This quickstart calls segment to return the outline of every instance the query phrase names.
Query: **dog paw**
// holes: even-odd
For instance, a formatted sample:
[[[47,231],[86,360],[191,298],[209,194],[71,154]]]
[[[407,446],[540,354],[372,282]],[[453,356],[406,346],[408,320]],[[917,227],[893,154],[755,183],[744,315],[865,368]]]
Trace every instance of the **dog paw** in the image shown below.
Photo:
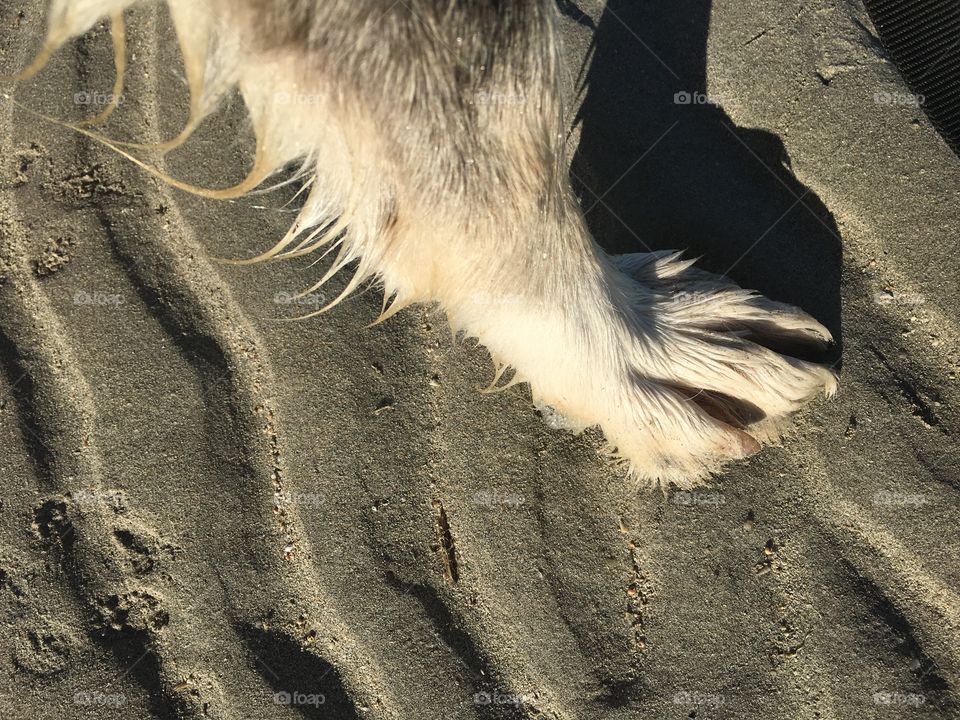
[[[786,431],[791,417],[814,398],[836,393],[837,376],[827,367],[792,357],[788,351],[824,349],[832,340],[829,331],[803,311],[741,288],[727,278],[701,271],[674,252],[610,257],[615,269],[608,277],[611,312],[607,321],[599,310],[584,323],[573,349],[582,372],[562,389],[548,379],[555,368],[543,368],[529,377],[536,402],[550,406],[569,419],[568,426],[599,424],[615,453],[629,461],[632,475],[643,484],[672,482],[689,488],[720,469],[726,462],[751,455]]]

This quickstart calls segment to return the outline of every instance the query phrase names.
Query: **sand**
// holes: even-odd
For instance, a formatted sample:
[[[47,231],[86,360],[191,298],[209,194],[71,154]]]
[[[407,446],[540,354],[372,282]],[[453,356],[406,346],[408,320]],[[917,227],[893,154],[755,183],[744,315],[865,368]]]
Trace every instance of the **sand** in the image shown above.
[[[572,436],[546,426],[523,388],[481,396],[493,370],[483,349],[454,341],[436,308],[413,308],[372,329],[381,301],[375,289],[355,296],[321,318],[288,322],[336,295],[346,278],[299,302],[290,298],[319,275],[310,259],[244,268],[216,260],[249,256],[275,242],[293,219],[293,187],[228,203],[207,202],[170,189],[112,152],[3,100],[0,112],[0,718],[380,718],[420,720],[467,718],[757,718],[950,718],[960,714],[960,474],[958,361],[960,163],[917,108],[853,0],[636,3],[563,4],[568,100],[582,111],[569,140],[575,182],[598,240],[612,251],[689,247],[705,267],[814,313],[841,341],[828,360],[841,368],[841,393],[805,411],[791,436],[694,492],[639,493],[601,453],[595,433]],[[185,116],[183,80],[165,15],[142,8],[130,13],[129,83],[110,135],[149,142],[175,135]],[[112,82],[109,34],[100,27],[58,54],[39,78],[16,89],[16,100],[32,110],[75,120],[94,113]],[[176,176],[215,187],[241,177],[251,158],[241,103],[232,102],[168,161]],[[0,7],[0,73],[23,66],[39,45],[43,1]]]

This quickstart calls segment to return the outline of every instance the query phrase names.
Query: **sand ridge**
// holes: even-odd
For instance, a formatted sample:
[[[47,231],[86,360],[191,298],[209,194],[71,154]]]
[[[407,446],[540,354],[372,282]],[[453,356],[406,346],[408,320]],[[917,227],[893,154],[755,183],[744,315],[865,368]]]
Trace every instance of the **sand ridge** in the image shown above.
[[[372,329],[381,299],[367,291],[316,320],[283,322],[323,299],[291,300],[321,270],[304,261],[235,269],[213,258],[250,256],[273,242],[294,217],[282,206],[296,188],[231,203],[209,203],[165,187],[103,147],[0,103],[3,168],[0,183],[0,611],[0,715],[15,718],[357,718],[947,718],[957,713],[958,464],[956,311],[957,161],[919,112],[873,104],[873,92],[898,85],[853,5],[718,2],[657,9],[626,2],[583,3],[564,20],[570,96],[584,103],[583,119],[571,137],[588,220],[609,247],[690,246],[716,271],[736,263],[735,279],[811,310],[841,338],[842,394],[811,408],[790,438],[696,492],[636,495],[599,452],[595,434],[571,435],[544,426],[522,389],[480,396],[492,370],[485,353],[452,338],[435,308],[413,308]],[[147,141],[176,134],[184,103],[178,61],[163,12],[139,8],[130,13],[129,85],[110,133]],[[18,102],[61,117],[83,113],[70,98],[111,84],[109,36],[100,27],[58,55],[39,80],[17,89]],[[176,175],[215,187],[243,175],[250,151],[242,106],[234,101],[166,164]],[[43,15],[37,0],[0,10],[4,70],[23,64],[35,47]],[[717,104],[676,105],[677,92],[714,94]],[[595,61],[578,96],[577,75],[589,51]],[[647,149],[649,154],[606,192]]]

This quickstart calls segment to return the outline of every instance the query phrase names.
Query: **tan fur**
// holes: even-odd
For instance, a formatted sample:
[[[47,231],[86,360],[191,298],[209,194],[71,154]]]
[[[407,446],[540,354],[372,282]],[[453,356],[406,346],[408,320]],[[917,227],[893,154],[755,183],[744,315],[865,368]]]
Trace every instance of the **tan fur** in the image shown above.
[[[178,146],[231,88],[238,87],[246,101],[258,144],[254,170],[239,186],[214,191],[178,186],[216,198],[233,197],[252,189],[289,162],[302,159],[309,184],[301,213],[288,234],[256,260],[295,256],[335,245],[338,253],[332,268],[308,293],[353,262],[356,274],[336,303],[365,280],[376,277],[385,287],[385,317],[413,302],[438,301],[454,327],[480,339],[497,361],[516,370],[511,382],[529,382],[535,401],[561,412],[570,427],[599,426],[639,480],[688,486],[778,436],[791,415],[816,396],[836,391],[836,378],[828,369],[772,352],[763,343],[783,340],[822,346],[831,340],[828,331],[802,311],[744,291],[724,278],[699,271],[673,253],[608,257],[590,236],[566,179],[554,51],[529,82],[507,73],[495,81],[499,92],[531,95],[525,109],[493,108],[445,92],[454,85],[430,73],[442,73],[446,46],[459,40],[444,29],[443,16],[424,13],[422,42],[433,54],[408,61],[409,74],[380,78],[364,74],[371,58],[344,58],[322,34],[323,22],[299,28],[293,7],[322,14],[322,0],[279,3],[274,0],[167,0],[183,53],[192,99],[188,126],[162,149]],[[46,53],[91,27],[99,18],[123,11],[133,0],[52,0]],[[468,107],[471,125],[459,141],[454,118],[433,132],[422,98]],[[356,19],[355,46],[375,58],[378,29]],[[327,0],[345,18],[364,17],[344,0]],[[413,148],[403,147],[402,123],[412,124]],[[310,104],[280,103],[277,98],[310,97]],[[390,88],[390,104],[377,95],[381,83]],[[480,67],[473,88],[494,71]]]

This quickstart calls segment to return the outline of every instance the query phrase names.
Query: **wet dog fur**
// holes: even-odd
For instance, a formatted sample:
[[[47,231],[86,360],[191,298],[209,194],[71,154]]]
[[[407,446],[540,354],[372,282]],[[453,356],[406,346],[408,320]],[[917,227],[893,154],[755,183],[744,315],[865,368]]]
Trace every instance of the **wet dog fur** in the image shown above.
[[[571,429],[599,425],[615,453],[629,461],[632,477],[644,484],[695,485],[733,459],[746,457],[780,436],[792,415],[817,396],[834,394],[838,381],[829,369],[774,351],[773,347],[823,348],[831,339],[828,331],[803,311],[739,288],[726,278],[701,271],[674,252],[607,256],[591,237],[569,182],[564,142],[567,126],[559,85],[561,53],[554,0],[165,0],[177,33],[191,95],[190,118],[182,133],[160,148],[166,151],[180,145],[234,87],[242,93],[258,141],[254,169],[238,187],[203,194],[221,198],[244,194],[292,162],[301,161],[307,190],[303,207],[288,234],[255,260],[289,257],[336,249],[336,260],[311,291],[349,265],[355,275],[333,305],[368,279],[384,286],[384,318],[415,302],[439,302],[454,329],[478,338],[499,364],[495,382],[511,367],[510,383],[528,383],[535,401],[554,409]],[[45,49],[21,77],[32,76],[58,47],[106,17],[112,17],[121,73],[123,11],[138,0],[51,0]]]

